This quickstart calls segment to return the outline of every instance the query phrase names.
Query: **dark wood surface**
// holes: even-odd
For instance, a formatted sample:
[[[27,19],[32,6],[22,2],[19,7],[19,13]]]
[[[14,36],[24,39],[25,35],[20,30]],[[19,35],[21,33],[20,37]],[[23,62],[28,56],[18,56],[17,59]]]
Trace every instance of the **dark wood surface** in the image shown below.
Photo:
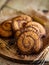
[[[49,65],[49,62],[45,62],[45,64],[43,65]]]

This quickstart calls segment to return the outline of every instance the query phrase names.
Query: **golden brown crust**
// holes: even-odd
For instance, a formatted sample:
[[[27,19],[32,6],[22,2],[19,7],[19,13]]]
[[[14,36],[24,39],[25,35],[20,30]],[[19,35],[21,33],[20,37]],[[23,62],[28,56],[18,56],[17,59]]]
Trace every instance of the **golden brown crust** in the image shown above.
[[[38,22],[32,21],[34,22],[29,22],[26,26],[26,27],[30,27],[28,26],[32,27],[32,30],[37,33],[40,37],[46,36],[46,32],[44,27],[40,24]]]
[[[21,52],[23,54],[31,54],[32,52],[38,53],[42,47],[42,43],[39,37],[35,32],[29,30],[27,31],[27,30],[22,33],[21,34],[17,40],[16,44],[18,48]],[[35,51],[33,51],[33,50],[34,50]]]
[[[0,25],[0,36],[4,37],[8,37],[12,36],[12,29],[11,24],[11,20],[9,20],[2,22]]]
[[[15,32],[15,36],[16,42],[15,42],[18,49],[19,49],[20,53],[25,54],[31,54],[32,52],[35,53],[33,52],[38,53],[39,52],[43,45],[42,40],[41,42],[40,34],[41,30],[39,28],[39,24],[41,29],[42,26],[42,30],[43,29],[42,25],[41,25],[38,23],[34,22],[30,19],[29,18],[29,17],[27,17],[28,19],[27,20],[25,15],[22,16],[19,16],[14,19],[13,20],[13,24],[12,24],[14,32]],[[35,23],[35,24],[34,25],[34,23]],[[45,32],[45,29],[44,30]]]
[[[31,17],[30,17],[26,15],[20,15],[20,16],[13,18],[13,25],[12,25],[14,30],[17,30],[21,28],[25,27],[26,23],[31,22],[32,21]],[[17,25],[16,26],[16,24],[17,24]]]
[[[3,22],[1,25],[2,28],[6,31],[11,31],[11,22]]]

